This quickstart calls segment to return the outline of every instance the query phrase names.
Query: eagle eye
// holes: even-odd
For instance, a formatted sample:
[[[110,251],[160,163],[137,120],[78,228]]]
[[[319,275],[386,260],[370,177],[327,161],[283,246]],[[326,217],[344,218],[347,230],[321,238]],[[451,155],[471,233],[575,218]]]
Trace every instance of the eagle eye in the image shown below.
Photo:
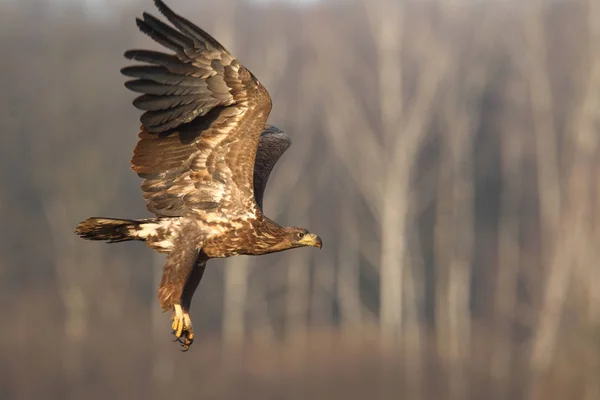
[[[301,232],[298,232],[296,235],[298,239],[302,239],[304,237],[305,233]]]

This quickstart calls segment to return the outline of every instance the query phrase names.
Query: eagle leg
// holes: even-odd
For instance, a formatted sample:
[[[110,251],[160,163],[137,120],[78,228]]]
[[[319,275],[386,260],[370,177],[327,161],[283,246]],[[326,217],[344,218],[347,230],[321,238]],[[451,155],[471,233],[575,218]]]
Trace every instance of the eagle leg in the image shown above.
[[[189,312],[193,295],[203,275],[206,265],[207,258],[202,252],[196,261],[196,264],[188,278],[185,284],[181,298],[181,305],[177,304],[180,308],[183,318],[183,325],[185,329],[182,333],[185,335],[177,335],[177,327],[173,326],[173,330],[176,335],[176,340],[179,341],[182,347],[182,351],[187,351],[193,342],[194,340],[194,332],[192,326],[191,318]]]
[[[193,342],[194,337],[194,333],[192,327],[191,319],[188,313],[184,312],[180,304],[174,304],[174,310],[172,327],[172,331],[176,339],[175,340],[180,342],[183,351],[187,351]]]

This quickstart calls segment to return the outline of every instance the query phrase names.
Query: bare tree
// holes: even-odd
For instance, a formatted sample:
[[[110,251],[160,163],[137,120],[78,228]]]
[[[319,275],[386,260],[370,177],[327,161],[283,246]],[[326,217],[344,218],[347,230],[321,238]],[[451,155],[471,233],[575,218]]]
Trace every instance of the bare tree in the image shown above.
[[[537,370],[545,370],[553,357],[553,345],[556,336],[562,308],[569,283],[571,267],[564,258],[567,254],[556,247],[559,224],[561,220],[561,188],[559,174],[557,139],[554,127],[552,98],[548,71],[545,66],[547,46],[544,35],[544,9],[541,1],[531,1],[527,20],[524,24],[531,53],[528,69],[529,74],[528,78],[537,148],[537,157],[538,185],[541,219],[542,253],[548,255],[544,261],[548,263],[547,280],[545,287],[544,300],[535,342],[532,353],[532,369]]]
[[[523,151],[523,132],[516,126],[507,126],[507,133],[501,140],[501,154],[503,177],[503,189],[501,199],[498,238],[498,254],[499,258],[494,300],[495,322],[493,348],[491,353],[490,370],[491,377],[497,382],[494,391],[496,398],[503,399],[510,395],[510,383],[513,376],[512,368],[514,364],[513,356],[515,315],[518,300],[517,281],[521,263],[520,224],[520,215],[523,180],[521,173],[523,169],[522,157]],[[509,98],[516,104],[522,104],[524,95],[520,89],[518,80],[509,87]]]
[[[340,302],[342,327],[351,330],[356,330],[363,324],[360,288],[360,265],[359,261],[360,257],[359,249],[360,245],[360,231],[354,214],[356,207],[352,192],[346,188],[348,195],[342,196],[348,200],[339,207],[339,212],[340,228],[345,234],[339,245],[338,256],[337,296]]]

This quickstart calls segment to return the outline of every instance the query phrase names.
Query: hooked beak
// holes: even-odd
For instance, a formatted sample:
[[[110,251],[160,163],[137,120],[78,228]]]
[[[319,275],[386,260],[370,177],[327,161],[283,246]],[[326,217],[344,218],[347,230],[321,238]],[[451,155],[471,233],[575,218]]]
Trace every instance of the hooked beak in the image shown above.
[[[314,234],[310,233],[308,233],[298,242],[302,244],[303,245],[307,246],[318,247],[320,250],[322,247],[322,242],[321,238]]]

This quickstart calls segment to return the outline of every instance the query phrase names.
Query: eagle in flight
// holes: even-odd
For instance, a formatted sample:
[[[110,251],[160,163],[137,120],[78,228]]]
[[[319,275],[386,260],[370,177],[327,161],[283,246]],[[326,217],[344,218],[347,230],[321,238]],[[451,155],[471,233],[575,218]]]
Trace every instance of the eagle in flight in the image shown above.
[[[263,214],[263,196],[268,178],[276,162],[291,144],[290,138],[278,128],[266,124],[272,105],[270,95],[257,78],[217,41],[202,29],[175,13],[160,0],[155,0],[156,6],[172,26],[145,12],[137,22],[139,29],[161,45],[171,50],[169,54],[150,50],[130,50],[125,53],[126,58],[145,63],[121,69],[123,75],[134,78],[125,83],[126,88],[142,94],[132,102],[136,108],[143,110],[139,140],[133,152],[132,168],[143,180],[141,187],[148,209],[157,218],[137,219],[88,218],[77,226],[76,233],[84,239],[114,242],[142,240],[150,247],[167,255],[158,294],[162,310],[173,310],[172,331],[184,350],[188,349],[195,338],[189,313],[192,297],[201,279],[208,259],[241,255],[260,255],[305,246],[322,247],[321,238],[303,228],[280,226]]]

